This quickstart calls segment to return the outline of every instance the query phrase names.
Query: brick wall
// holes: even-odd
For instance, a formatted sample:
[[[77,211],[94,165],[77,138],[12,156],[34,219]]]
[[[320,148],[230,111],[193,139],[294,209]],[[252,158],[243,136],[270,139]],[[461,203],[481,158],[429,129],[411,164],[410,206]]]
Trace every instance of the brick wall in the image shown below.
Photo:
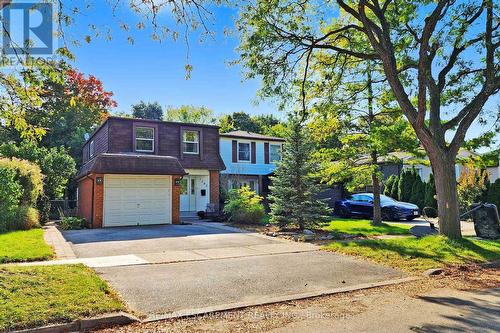
[[[180,224],[180,195],[181,187],[182,186],[174,184],[176,183],[176,179],[180,179],[182,177],[176,176],[172,176],[172,224]]]
[[[209,170],[210,186],[210,203],[215,204],[216,204],[216,207],[219,207],[220,181],[219,176],[220,175],[219,171],[215,170],[211,170],[210,172]]]
[[[93,228],[102,228],[103,226],[103,209],[104,187],[104,175],[102,174],[94,174],[94,177],[93,175],[95,185],[94,188],[94,213]],[[103,182],[101,184],[97,184],[96,185],[95,180],[98,176],[103,178]]]

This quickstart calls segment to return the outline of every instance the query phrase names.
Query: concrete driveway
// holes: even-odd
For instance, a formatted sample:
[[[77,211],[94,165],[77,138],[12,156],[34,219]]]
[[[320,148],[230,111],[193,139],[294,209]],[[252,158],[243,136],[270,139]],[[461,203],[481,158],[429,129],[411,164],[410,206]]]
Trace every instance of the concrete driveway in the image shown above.
[[[241,230],[214,223],[195,223],[191,225],[173,225],[101,229],[64,232],[64,236],[78,257],[90,260],[105,258],[105,262],[117,264],[96,265],[96,271],[119,292],[131,308],[151,318],[166,317],[181,314],[192,314],[201,312],[296,298],[306,295],[317,295],[334,289],[380,282],[403,277],[401,272],[348,257],[322,251],[314,245],[287,241]],[[119,264],[120,260],[125,257],[129,260],[131,256],[137,259]]]

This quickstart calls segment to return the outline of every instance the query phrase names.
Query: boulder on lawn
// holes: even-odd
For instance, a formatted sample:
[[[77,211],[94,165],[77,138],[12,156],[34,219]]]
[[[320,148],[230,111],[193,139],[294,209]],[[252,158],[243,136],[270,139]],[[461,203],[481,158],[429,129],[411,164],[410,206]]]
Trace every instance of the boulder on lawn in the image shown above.
[[[477,236],[482,238],[489,239],[500,239],[500,221],[496,205],[492,204],[473,204],[471,207],[473,222],[474,220],[474,228]]]

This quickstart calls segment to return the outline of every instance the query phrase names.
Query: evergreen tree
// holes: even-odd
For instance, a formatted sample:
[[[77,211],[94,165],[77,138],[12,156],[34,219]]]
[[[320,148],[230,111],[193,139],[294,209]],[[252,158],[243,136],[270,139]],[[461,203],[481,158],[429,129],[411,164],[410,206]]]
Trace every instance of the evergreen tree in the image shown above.
[[[303,129],[297,120],[292,120],[289,134],[284,145],[283,157],[281,162],[275,171],[275,176],[271,178],[272,182],[271,191],[269,198],[271,203],[270,222],[281,227],[293,225],[298,226],[300,230],[314,226],[325,220],[330,213],[330,210],[324,202],[316,198],[320,188],[313,174],[318,169],[316,164],[311,160],[312,146],[307,140]]]
[[[401,201],[405,202],[409,202],[411,197],[412,189],[415,177],[414,178],[414,173],[412,169],[407,169],[402,172],[402,173],[399,180],[398,187],[398,199]]]
[[[487,196],[487,203],[491,203],[496,205],[498,210],[499,208],[500,210],[500,178],[493,183],[489,186],[489,188]]]
[[[397,181],[397,177],[396,175],[392,175],[387,178],[387,179],[384,186],[384,192],[383,194],[387,196],[391,196],[392,190],[394,183],[395,182]]]
[[[437,202],[435,197],[436,193],[434,179],[434,177],[432,173],[430,175],[429,181],[426,185],[424,204],[425,207],[430,207],[436,209],[437,209]]]
[[[398,200],[399,198],[398,194],[399,182],[399,176],[395,176],[395,179],[392,185],[390,196],[392,198]]]

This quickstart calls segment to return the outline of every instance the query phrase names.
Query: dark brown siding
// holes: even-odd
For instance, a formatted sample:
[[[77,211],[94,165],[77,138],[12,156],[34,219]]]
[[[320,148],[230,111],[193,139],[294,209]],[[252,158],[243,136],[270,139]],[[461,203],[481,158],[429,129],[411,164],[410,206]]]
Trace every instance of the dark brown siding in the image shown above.
[[[106,122],[103,126],[98,129],[96,133],[94,133],[92,137],[84,146],[82,151],[83,155],[83,164],[89,160],[89,150],[90,142],[94,140],[94,156],[100,153],[108,152],[108,143],[109,129],[108,131],[109,126],[109,122]]]
[[[252,164],[256,164],[256,142],[251,142],[251,162]]]
[[[238,162],[237,149],[237,140],[232,140],[232,161],[233,163],[237,163]]]
[[[193,125],[164,122],[152,122],[128,119],[113,118],[109,120],[109,134],[110,138],[109,153],[127,153],[134,152],[133,123],[137,126],[153,127],[157,128],[157,142],[155,142],[155,153],[159,155],[168,156],[172,156],[178,158],[184,168],[192,168],[218,170],[224,168],[219,152],[219,135],[217,127],[209,127]],[[200,154],[195,155],[187,154],[181,154],[181,130],[192,130],[200,132]]]
[[[269,164],[270,163],[269,156],[269,144],[270,143],[266,142],[264,144],[264,162],[265,164]]]

